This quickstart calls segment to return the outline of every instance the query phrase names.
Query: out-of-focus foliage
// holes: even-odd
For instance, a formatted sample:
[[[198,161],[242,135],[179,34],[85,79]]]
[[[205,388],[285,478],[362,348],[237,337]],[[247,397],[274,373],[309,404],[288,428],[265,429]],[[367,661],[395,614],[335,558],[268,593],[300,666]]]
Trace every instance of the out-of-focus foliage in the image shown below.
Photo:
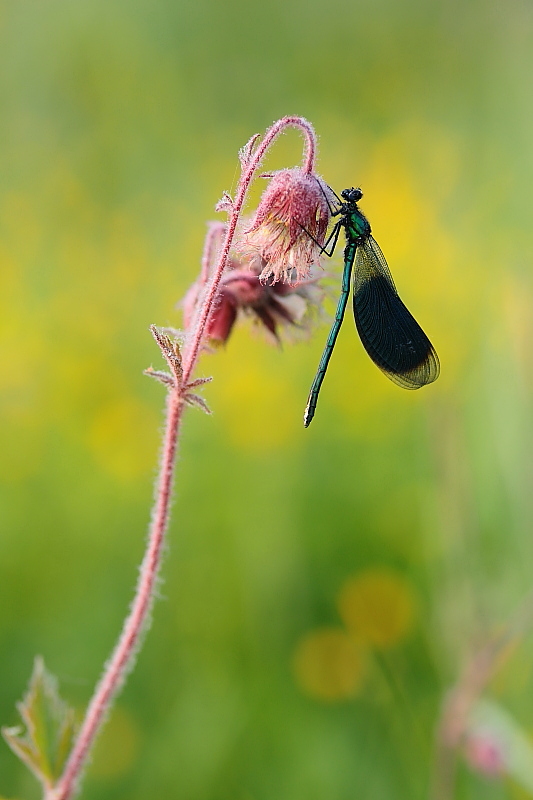
[[[20,726],[2,729],[3,737],[14,752],[29,768],[42,784],[43,790],[51,789],[60,777],[73,744],[76,731],[76,723],[74,711],[60,697],[55,679],[47,672],[42,658],[36,657],[33,672],[27,693],[17,707],[24,727]]]
[[[238,148],[278,117],[292,112],[311,118],[321,138],[319,171],[336,190],[361,185],[365,210],[404,300],[434,342],[443,365],[439,382],[417,393],[403,392],[385,379],[363,352],[350,317],[346,318],[311,429],[303,430],[302,411],[327,330],[324,325],[308,343],[275,350],[247,328],[235,332],[225,349],[203,358],[201,372],[216,378],[205,391],[213,418],[190,411],[185,422],[164,584],[145,647],[95,752],[82,797],[107,799],[268,800],[410,800],[427,797],[434,730],[442,698],[470,651],[515,609],[533,581],[533,284],[531,71],[533,67],[533,10],[528,2],[341,0],[329,8],[316,1],[173,0],[9,0],[0,5],[0,526],[0,721],[15,725],[14,703],[25,688],[35,653],[42,653],[70,703],[82,710],[112,646],[131,598],[148,520],[164,390],[141,375],[146,366],[161,367],[147,325],[181,323],[174,304],[197,275],[205,226],[222,191],[235,184]],[[533,730],[533,638],[526,638],[508,657],[489,691],[525,731]],[[461,765],[456,796],[470,800],[527,797],[511,779],[490,780]],[[0,749],[0,790],[6,797],[37,798],[35,782],[6,747]],[[300,137],[291,132],[280,141],[265,167],[293,166],[300,158]]]

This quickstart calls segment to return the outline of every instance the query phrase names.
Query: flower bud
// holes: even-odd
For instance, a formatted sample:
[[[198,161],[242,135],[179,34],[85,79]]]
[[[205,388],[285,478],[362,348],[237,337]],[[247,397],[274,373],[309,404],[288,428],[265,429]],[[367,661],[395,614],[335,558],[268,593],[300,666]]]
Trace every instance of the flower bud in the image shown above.
[[[293,285],[281,283],[261,282],[260,275],[265,271],[265,262],[256,255],[250,258],[231,256],[228,268],[221,280],[217,298],[207,326],[207,338],[213,343],[221,344],[227,342],[239,314],[250,316],[266,330],[274,340],[280,341],[280,328],[289,328],[306,330],[312,315],[321,305],[323,293],[315,278]],[[203,289],[201,281],[197,281],[191,286],[182,302],[185,330],[189,329]]]
[[[244,232],[239,248],[245,254],[259,256],[263,264],[260,281],[273,283],[284,281],[291,284],[309,277],[311,267],[319,260],[331,214],[328,198],[329,187],[314,174],[305,172],[300,168],[291,168],[274,173],[262,197],[251,224]]]

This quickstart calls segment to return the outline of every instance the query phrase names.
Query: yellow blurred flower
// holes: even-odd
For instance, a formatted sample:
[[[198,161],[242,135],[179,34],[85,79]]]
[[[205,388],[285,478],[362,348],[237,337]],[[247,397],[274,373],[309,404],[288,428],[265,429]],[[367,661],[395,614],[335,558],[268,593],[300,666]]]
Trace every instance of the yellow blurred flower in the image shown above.
[[[209,364],[209,372],[215,376],[217,391],[215,410],[220,421],[220,429],[224,431],[233,446],[247,452],[261,455],[292,446],[300,431],[294,422],[301,417],[302,400],[280,371],[281,356],[263,343],[256,342],[243,330],[236,330],[231,345],[226,352],[218,354],[217,363]],[[263,409],[276,409],[275,420],[270,425],[260,420]]]
[[[128,483],[149,470],[155,454],[155,444],[153,433],[157,428],[158,420],[149,407],[129,397],[122,397],[101,408],[87,434],[88,445],[102,467],[111,475],[121,482]]]
[[[347,580],[338,595],[337,604],[340,615],[350,634],[358,640],[369,644],[377,648],[386,648],[396,644],[408,635],[414,624],[416,607],[413,590],[408,580],[398,573],[385,568],[374,568],[365,571],[358,575]]]
[[[342,700],[354,696],[361,686],[364,674],[364,660],[361,652],[351,639],[341,630],[334,628],[320,628],[304,636],[297,645],[293,657],[293,669],[297,682],[305,693],[315,698],[326,701]]]

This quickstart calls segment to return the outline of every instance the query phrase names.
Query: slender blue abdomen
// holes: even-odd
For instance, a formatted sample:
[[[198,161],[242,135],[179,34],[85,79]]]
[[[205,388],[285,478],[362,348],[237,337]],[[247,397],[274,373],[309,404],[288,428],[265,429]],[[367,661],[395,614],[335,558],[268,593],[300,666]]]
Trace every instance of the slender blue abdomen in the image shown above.
[[[309,395],[304,415],[304,426],[308,427],[314,415],[321,386],[325,376],[328,365],[343,319],[350,290],[351,274],[357,248],[357,242],[349,240],[344,251],[344,267],[341,292],[338,302],[334,321],[329,334]]]

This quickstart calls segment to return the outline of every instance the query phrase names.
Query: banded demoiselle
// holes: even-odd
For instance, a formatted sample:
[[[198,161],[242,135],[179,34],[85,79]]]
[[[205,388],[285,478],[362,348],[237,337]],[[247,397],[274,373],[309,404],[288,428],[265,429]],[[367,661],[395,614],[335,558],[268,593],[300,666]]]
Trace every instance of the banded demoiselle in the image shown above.
[[[395,384],[407,389],[417,389],[436,380],[440,370],[438,357],[429,339],[400,299],[383,253],[372,236],[370,224],[356,204],[363,196],[360,188],[342,190],[338,209],[332,209],[332,216],[338,218],[322,250],[328,256],[332,256],[342,227],[345,232],[346,240],[342,286],[334,320],[309,395],[304,415],[304,426],[308,427],[314,415],[320,390],[342,322],[349,295],[351,275],[353,270],[353,309],[356,327],[364,347],[371,359]]]

